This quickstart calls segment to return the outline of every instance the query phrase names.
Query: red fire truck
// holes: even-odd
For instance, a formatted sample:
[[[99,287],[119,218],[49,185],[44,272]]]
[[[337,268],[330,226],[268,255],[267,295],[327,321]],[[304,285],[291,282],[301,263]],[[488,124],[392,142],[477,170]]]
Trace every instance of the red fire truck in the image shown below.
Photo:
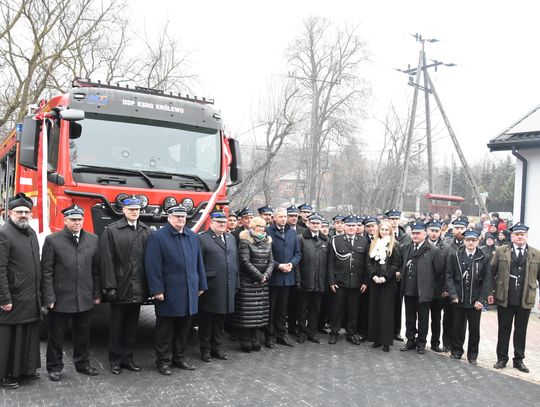
[[[240,148],[237,141],[225,135],[220,115],[212,100],[203,99],[138,87],[130,88],[77,79],[69,92],[44,101],[30,110],[24,120],[0,145],[1,182],[0,190],[3,202],[17,192],[24,192],[34,200],[33,218],[38,221],[39,231],[46,233],[62,229],[64,224],[61,210],[75,203],[85,209],[85,229],[100,234],[105,226],[122,217],[121,202],[127,195],[137,195],[142,199],[141,220],[156,229],[166,222],[166,208],[181,202],[188,209],[188,225],[197,232],[206,221],[210,211],[227,205],[227,186],[241,182]]]

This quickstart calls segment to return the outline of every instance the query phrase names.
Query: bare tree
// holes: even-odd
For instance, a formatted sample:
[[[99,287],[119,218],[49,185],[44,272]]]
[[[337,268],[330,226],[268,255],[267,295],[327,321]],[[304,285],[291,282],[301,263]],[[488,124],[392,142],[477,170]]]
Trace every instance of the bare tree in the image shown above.
[[[288,60],[294,71],[292,75],[298,82],[301,89],[300,97],[309,105],[310,127],[306,139],[306,154],[308,185],[308,200],[312,202],[318,201],[320,196],[320,179],[321,174],[320,157],[322,151],[333,141],[350,134],[356,125],[355,117],[358,112],[357,106],[366,96],[366,88],[357,74],[358,67],[367,60],[366,45],[360,38],[355,27],[332,27],[330,21],[319,17],[312,17],[305,20],[302,32],[288,50]]]
[[[94,34],[111,28],[124,4],[116,0],[101,2],[93,0],[29,0],[9,1],[1,0],[0,5],[0,15],[6,25],[0,36],[0,81],[3,90],[0,96],[0,127],[5,135],[7,126],[12,128],[13,122],[22,120],[27,105],[36,101],[51,84],[58,81],[58,72],[71,50],[83,44],[90,48]]]
[[[128,2],[121,0],[0,0],[0,99],[0,137],[5,136],[24,115],[28,105],[37,102],[39,98],[68,89],[74,77],[97,78],[112,82],[137,84],[152,88],[174,91],[186,91],[195,76],[188,73],[189,54],[180,49],[178,40],[170,34],[168,24],[158,31],[157,38],[137,37],[124,16]]]
[[[264,193],[265,201],[271,204],[271,176],[272,164],[276,156],[289,138],[294,132],[299,123],[298,112],[295,100],[298,89],[294,88],[292,80],[283,84],[279,84],[268,93],[268,98],[261,104],[262,108],[257,118],[254,123],[254,129],[258,129],[262,134],[264,141],[263,154],[253,154],[251,160],[253,164],[251,169],[245,178],[243,184],[232,192],[231,199],[238,202],[240,197],[245,194],[245,191],[260,178],[260,188],[255,188],[252,198],[260,189]]]

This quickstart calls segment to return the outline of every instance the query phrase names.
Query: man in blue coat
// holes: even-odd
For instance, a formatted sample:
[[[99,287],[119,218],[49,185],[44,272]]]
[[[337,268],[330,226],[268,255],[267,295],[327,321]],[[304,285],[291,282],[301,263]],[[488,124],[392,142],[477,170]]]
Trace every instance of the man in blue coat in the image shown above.
[[[155,299],[156,324],[155,333],[156,364],[159,372],[164,375],[171,375],[171,364],[185,370],[195,370],[194,366],[189,363],[185,355],[185,350],[191,326],[191,316],[198,313],[198,298],[207,288],[207,283],[199,241],[197,234],[185,227],[187,212],[183,206],[178,205],[168,209],[168,221],[165,226],[151,235],[148,240],[145,252],[145,268],[150,293]]]
[[[295,267],[297,267],[301,259],[301,253],[296,232],[292,229],[287,227],[287,210],[284,208],[278,208],[274,213],[274,225],[267,228],[267,233],[272,239],[272,250],[274,261],[274,270],[271,278],[269,282],[270,292],[270,320],[266,335],[265,345],[269,348],[273,348],[275,339],[277,343],[287,346],[293,346],[285,335],[286,331],[286,327],[287,307],[290,288],[295,285]]]
[[[207,280],[208,290],[200,297],[198,321],[199,325],[199,336],[201,355],[201,359],[206,362],[210,362],[212,358],[227,360],[228,356],[221,350],[221,332],[223,331],[226,314],[235,312],[235,294],[239,285],[237,245],[234,236],[227,232],[227,215],[222,212],[215,212],[211,215],[211,221],[209,230],[200,234],[199,237]]]

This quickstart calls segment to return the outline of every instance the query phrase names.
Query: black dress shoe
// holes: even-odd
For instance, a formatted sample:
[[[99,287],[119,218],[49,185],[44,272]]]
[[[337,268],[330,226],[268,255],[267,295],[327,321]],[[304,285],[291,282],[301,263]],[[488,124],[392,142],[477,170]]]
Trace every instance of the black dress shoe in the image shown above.
[[[513,363],[513,367],[524,373],[529,373],[529,369],[526,367],[522,361],[514,361]]]
[[[360,334],[356,336],[358,337],[356,338],[358,338],[360,342],[366,342],[367,340],[367,335],[364,335]]]
[[[459,360],[461,359],[461,355],[455,354],[454,353],[449,356],[453,359]]]
[[[119,366],[122,368],[124,368],[130,371],[137,372],[141,371],[141,369],[138,365],[133,362],[128,362],[130,363],[123,363]]]
[[[40,375],[40,373],[38,372],[34,372],[36,373],[30,374],[21,375],[21,378],[28,380],[32,380],[39,379]]]
[[[121,369],[120,365],[111,365],[110,369],[112,374],[117,375],[119,375],[121,373]]]
[[[274,341],[270,338],[266,338],[265,341],[265,347],[270,348],[268,349],[273,349],[274,347]]]
[[[417,353],[420,354],[424,354],[425,352],[425,348],[424,346],[421,346],[417,347]]]
[[[346,338],[347,341],[354,345],[360,345],[360,338],[355,335],[348,335]]]
[[[260,343],[252,343],[251,348],[253,351],[257,352],[261,350],[261,346]]]
[[[195,370],[195,366],[191,365],[187,360],[182,360],[182,361],[175,363],[174,362],[174,366],[183,370]]]
[[[211,350],[210,353],[210,355],[214,358],[221,360],[228,360],[228,356],[226,353],[219,350]],[[259,346],[260,348],[260,345]]]
[[[54,381],[60,381],[61,379],[61,372],[53,371],[49,372],[48,371],[48,376],[49,380]]]
[[[304,343],[306,339],[306,334],[304,333],[300,333],[296,340],[299,343]]]
[[[408,351],[414,349],[416,346],[414,342],[408,341],[407,342],[404,346],[400,348],[400,351]]]
[[[399,342],[404,342],[403,336],[402,338],[399,334],[395,334],[397,335],[394,335],[393,339]]]
[[[171,375],[172,373],[171,368],[167,365],[158,365],[157,368],[158,372],[163,375]]]
[[[318,344],[322,343],[321,342],[321,339],[314,335],[308,335],[307,339],[312,342]]]
[[[282,337],[277,337],[276,339],[276,343],[286,346],[290,347],[294,347],[294,345],[287,339],[288,338],[284,336]]]
[[[209,351],[203,351],[201,354],[201,360],[205,362],[211,362],[212,360],[211,356]]]
[[[448,346],[443,346],[442,351],[445,353],[450,352],[450,347]]]
[[[77,368],[76,367],[76,371],[79,373],[84,374],[90,376],[95,376],[99,374],[99,373],[97,369],[90,366],[83,366],[85,367]]]
[[[496,369],[502,369],[506,367],[507,362],[501,361],[500,360],[496,362],[493,367]]]
[[[20,387],[20,386],[17,380],[13,378],[9,377],[2,379],[2,387],[8,389],[16,389]]]
[[[443,349],[438,346],[431,346],[431,350],[434,352],[439,353],[443,353]]]
[[[374,343],[370,346],[373,348],[378,348],[382,345],[379,343]]]
[[[468,359],[468,362],[472,365],[477,365],[477,363],[476,359]]]
[[[329,340],[328,343],[332,345],[337,343],[338,337],[338,335],[336,334],[330,334]]]
[[[382,349],[384,353],[385,352],[389,352],[390,348],[389,349],[389,345],[384,345]]]
[[[250,353],[252,349],[251,345],[241,345],[241,351],[246,353]]]

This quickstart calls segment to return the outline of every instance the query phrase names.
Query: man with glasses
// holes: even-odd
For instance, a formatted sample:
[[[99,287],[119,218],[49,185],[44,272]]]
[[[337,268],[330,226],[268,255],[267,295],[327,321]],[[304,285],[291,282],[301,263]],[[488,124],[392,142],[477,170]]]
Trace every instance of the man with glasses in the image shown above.
[[[429,315],[430,303],[433,298],[435,282],[444,271],[444,259],[439,248],[430,244],[426,241],[426,231],[425,224],[421,222],[414,222],[412,226],[412,242],[402,247],[403,262],[401,292],[404,297],[405,303],[406,333],[407,343],[399,350],[406,351],[416,348],[418,354],[424,354],[429,323]]]
[[[2,387],[9,389],[19,388],[19,380],[39,378],[39,373],[35,372],[40,366],[39,327],[41,316],[40,312],[41,272],[38,240],[35,232],[29,225],[33,203],[24,193],[19,193],[8,201],[8,218],[6,222],[0,229],[0,377]]]
[[[145,267],[150,293],[154,297],[156,318],[155,339],[156,365],[159,373],[163,375],[171,375],[171,365],[184,370],[194,370],[195,368],[188,360],[186,356],[187,341],[191,327],[192,316],[198,313],[199,296],[207,289],[207,282],[199,240],[196,233],[185,227],[187,214],[186,210],[181,204],[168,209],[168,217],[166,225],[151,235],[148,240],[145,253]]]
[[[211,362],[212,358],[228,360],[227,354],[221,350],[221,336],[224,326],[226,315],[235,312],[235,293],[239,285],[239,276],[237,246],[235,239],[227,230],[227,218],[224,212],[212,212],[210,216],[210,227],[208,231],[199,234],[202,255],[207,279],[208,289],[199,299],[199,312],[198,316],[201,359],[206,362]]]
[[[110,310],[111,314],[109,336],[109,360],[111,372],[116,375],[120,374],[122,368],[136,372],[142,370],[133,360],[141,304],[149,298],[148,290],[144,268],[144,252],[147,239],[151,232],[150,228],[139,220],[141,205],[141,200],[135,196],[124,198],[122,210],[124,216],[119,220],[107,226],[102,234],[99,247],[102,287],[105,293],[105,298],[111,302]]]
[[[540,279],[540,251],[528,245],[528,226],[519,222],[510,228],[512,244],[499,247],[494,253],[491,264],[494,283],[494,297],[487,298],[490,305],[494,300],[497,305],[498,326],[497,361],[494,366],[497,369],[505,368],[509,358],[508,353],[510,336],[513,324],[514,329],[513,338],[514,353],[513,366],[521,372],[528,373],[529,369],[524,364],[527,328],[531,310],[535,303],[536,293]]]
[[[46,237],[42,252],[42,290],[43,302],[49,310],[48,317],[47,369],[50,380],[59,382],[64,365],[62,361],[64,336],[70,322],[72,326],[73,350],[73,359],[77,372],[95,377],[99,371],[90,365],[89,358],[90,326],[90,313],[95,304],[99,304],[101,299],[100,286],[99,266],[97,254],[98,246],[98,236],[83,230],[84,210],[75,204],[61,211],[64,215],[64,229]]]
[[[356,226],[357,220],[354,215],[349,215],[344,219],[345,227],[345,233],[332,238],[328,254],[328,282],[331,292],[332,304],[330,314],[330,335],[329,344],[337,344],[343,316],[347,314],[346,331],[346,340],[355,345],[360,345],[362,339],[358,337],[358,315],[360,295],[368,289],[365,282],[366,274],[366,260],[369,246],[365,237],[356,235]]]
[[[475,365],[479,350],[480,334],[480,322],[483,305],[487,299],[491,285],[491,278],[489,257],[477,248],[479,243],[479,232],[474,229],[464,231],[464,245],[447,257],[446,282],[450,300],[453,306],[453,324],[451,358],[460,359],[464,352],[463,345],[464,345],[467,322],[469,330],[467,352],[467,358],[470,363]]]

